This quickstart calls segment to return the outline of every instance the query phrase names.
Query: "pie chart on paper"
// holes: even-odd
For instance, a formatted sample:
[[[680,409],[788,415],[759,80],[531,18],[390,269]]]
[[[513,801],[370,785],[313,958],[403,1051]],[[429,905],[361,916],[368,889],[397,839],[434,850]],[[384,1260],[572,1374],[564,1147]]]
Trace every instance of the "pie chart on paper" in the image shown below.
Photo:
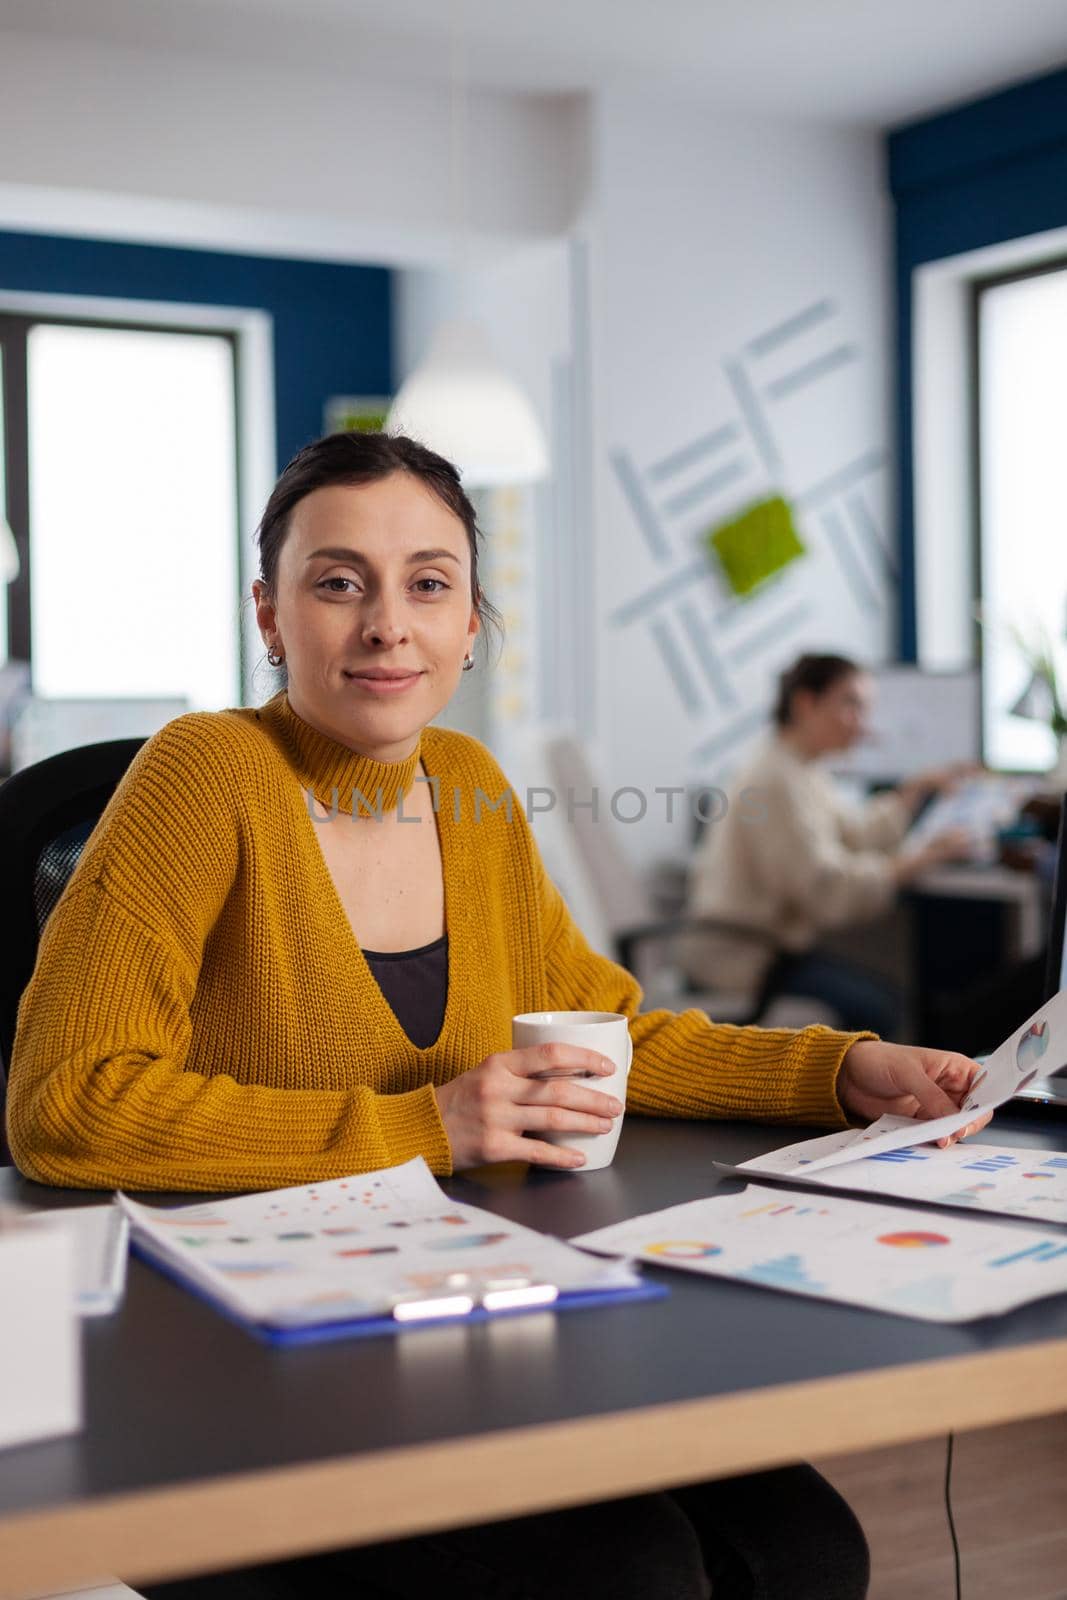
[[[680,1260],[704,1259],[721,1253],[721,1247],[706,1242],[685,1240],[672,1240],[648,1244],[645,1248],[646,1254]]]
[[[879,1236],[877,1242],[893,1247],[912,1249],[946,1245],[951,1242],[948,1237],[935,1232],[917,1231],[902,1231]]]

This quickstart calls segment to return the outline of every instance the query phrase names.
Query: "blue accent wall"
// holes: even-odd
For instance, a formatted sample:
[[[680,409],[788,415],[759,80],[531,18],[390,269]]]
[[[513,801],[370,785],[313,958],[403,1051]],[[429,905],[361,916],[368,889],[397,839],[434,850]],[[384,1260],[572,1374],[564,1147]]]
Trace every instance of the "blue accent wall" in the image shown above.
[[[385,395],[392,393],[391,274],[387,268],[0,231],[0,289],[240,307],[266,311],[273,319],[277,459],[282,466],[299,447],[322,434],[324,401],[330,394]]]
[[[1067,70],[1060,70],[893,131],[888,138],[889,183],[896,207],[896,276],[899,482],[901,527],[901,608],[899,650],[904,661],[917,658],[912,432],[912,273],[916,267],[949,256],[1067,225]]]

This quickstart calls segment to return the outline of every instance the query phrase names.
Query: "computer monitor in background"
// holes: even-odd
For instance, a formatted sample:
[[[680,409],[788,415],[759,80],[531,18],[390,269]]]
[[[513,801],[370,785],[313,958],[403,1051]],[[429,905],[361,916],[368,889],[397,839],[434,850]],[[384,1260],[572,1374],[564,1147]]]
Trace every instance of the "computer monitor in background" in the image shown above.
[[[1050,999],[1067,986],[1067,847],[1067,794],[1062,800],[1048,944],[1045,989],[1045,998]],[[1043,1104],[1067,1110],[1067,1067],[1057,1063],[1057,1069],[1049,1076],[1033,1080],[1013,1098]]]
[[[1046,998],[1050,998],[1067,987],[1067,894],[1067,795],[1065,795],[1061,807],[1057,854],[1049,935],[1048,960],[1046,971]]]
[[[834,759],[834,772],[870,783],[897,783],[923,771],[956,762],[978,763],[981,749],[980,680],[976,670],[927,671],[915,666],[898,664],[870,669],[877,686],[869,739]]]
[[[12,773],[64,750],[84,745],[124,738],[147,738],[190,709],[185,698],[39,698],[31,696],[25,700],[13,721],[10,734],[10,755]]]

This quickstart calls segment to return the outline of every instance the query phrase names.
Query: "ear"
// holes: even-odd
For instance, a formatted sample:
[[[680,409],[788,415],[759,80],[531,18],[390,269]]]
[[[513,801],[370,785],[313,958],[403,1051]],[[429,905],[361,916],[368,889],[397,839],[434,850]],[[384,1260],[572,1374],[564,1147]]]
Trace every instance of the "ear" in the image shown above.
[[[819,697],[812,690],[805,688],[794,689],[791,699],[791,721],[795,724],[798,719],[809,715],[816,705]]]
[[[477,636],[481,629],[481,620],[477,609],[477,605],[472,605],[468,626],[467,633],[468,642],[472,644]]]
[[[255,579],[252,584],[252,592],[255,603],[256,621],[260,630],[273,628],[276,621],[276,608],[268,593],[265,583],[260,579]]]

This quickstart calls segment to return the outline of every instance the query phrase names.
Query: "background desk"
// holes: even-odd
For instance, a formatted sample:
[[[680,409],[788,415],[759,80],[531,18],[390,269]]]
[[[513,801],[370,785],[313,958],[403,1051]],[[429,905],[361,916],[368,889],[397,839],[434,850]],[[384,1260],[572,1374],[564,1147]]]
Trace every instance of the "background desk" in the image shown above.
[[[985,867],[950,866],[924,873],[898,899],[895,905],[878,919],[821,935],[819,947],[873,970],[892,982],[904,999],[907,1016],[900,1035],[922,1043],[981,1054],[995,1048],[1012,1028],[1039,1005],[1044,995],[1044,960],[1051,893],[1049,884],[1035,873],[997,865]]]
[[[944,1327],[805,1300],[753,1287],[662,1273],[673,1293],[661,1302],[561,1314],[533,1313],[487,1325],[412,1329],[391,1338],[279,1350],[264,1346],[149,1268],[132,1261],[125,1304],[113,1318],[87,1323],[87,1424],[80,1435],[0,1453],[0,1593],[6,1597],[115,1574],[133,1582],[609,1497],[802,1458],[811,1458],[1067,1409],[1067,1295],[977,1323]],[[452,1194],[510,1217],[565,1236],[712,1191],[712,1158],[737,1161],[800,1134],[749,1125],[684,1124],[630,1119],[613,1169],[584,1177],[502,1169],[448,1183]],[[1067,1142],[1067,1123],[1014,1120],[994,1130],[1006,1142],[1056,1148]],[[72,1195],[36,1189],[5,1171],[0,1191],[69,1203]]]
[[[923,1043],[981,1055],[995,1048],[1008,1033],[1040,1004],[1044,995],[1044,964],[1051,893],[1049,884],[1034,873],[997,866],[974,868],[953,866],[926,873],[913,884],[905,899],[912,908],[912,957],[914,981],[913,1036]]]

